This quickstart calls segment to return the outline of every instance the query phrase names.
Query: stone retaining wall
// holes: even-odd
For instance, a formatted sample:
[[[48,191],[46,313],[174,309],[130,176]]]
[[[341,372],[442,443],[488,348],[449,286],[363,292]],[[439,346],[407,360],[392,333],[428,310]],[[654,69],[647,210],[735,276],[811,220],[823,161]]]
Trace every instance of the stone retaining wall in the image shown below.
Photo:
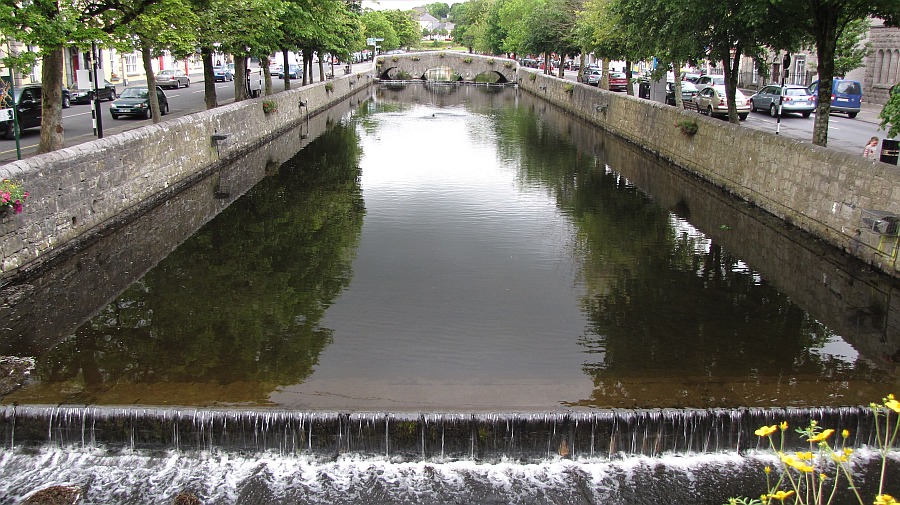
[[[896,255],[891,254],[895,239],[873,231],[861,218],[870,210],[900,214],[900,171],[898,167],[784,137],[711,118],[662,104],[563,80],[526,68],[519,68],[517,80],[520,87],[562,108],[568,112],[617,135],[761,208],[896,277],[900,272]],[[695,135],[684,135],[675,124],[682,120],[695,120],[700,127]]]
[[[0,285],[9,282],[12,277],[40,268],[55,258],[104,232],[108,228],[152,206],[181,188],[292,127],[307,122],[310,115],[315,115],[372,84],[373,78],[364,74],[355,74],[264,97],[235,103],[151,125],[0,166],[0,177],[19,180],[30,194],[23,213],[15,214],[8,210],[0,211]],[[262,103],[265,99],[274,102],[278,109],[264,114]],[[218,142],[213,140],[215,134],[227,138]]]

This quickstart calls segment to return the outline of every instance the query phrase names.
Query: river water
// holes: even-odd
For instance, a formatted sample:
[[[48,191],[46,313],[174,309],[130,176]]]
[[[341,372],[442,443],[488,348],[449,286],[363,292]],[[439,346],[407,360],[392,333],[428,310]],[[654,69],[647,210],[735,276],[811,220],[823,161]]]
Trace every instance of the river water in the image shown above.
[[[206,179],[38,278],[4,287],[2,313],[7,325],[2,354],[37,356],[31,381],[3,398],[6,405],[167,406],[201,408],[319,412],[590,412],[607,409],[865,406],[895,389],[898,354],[897,284],[712,187],[511,87],[411,85],[375,88],[367,99],[350,101]],[[432,501],[558,503],[547,495],[490,490],[462,493],[453,483],[487,471],[486,480],[508,480],[521,471],[441,467],[447,478],[429,482],[434,467],[391,468],[370,461],[350,470],[303,468],[318,490],[328,481],[406,471],[418,500],[385,489],[380,502],[421,503],[433,484]],[[216,487],[213,475],[233,465],[236,479],[214,502],[277,503],[283,496],[314,495],[307,487],[259,484],[301,461],[223,460],[219,456],[190,464],[203,486]],[[133,479],[101,484],[95,453],[48,450],[41,464],[10,450],[0,471],[48,479],[44,469],[77,464],[100,491]],[[577,475],[575,495],[636,503],[633,491],[597,495],[605,471],[619,488],[640,473],[615,467],[573,469],[555,462],[552,479],[567,487],[566,476]],[[166,482],[186,458],[175,453],[151,463],[131,454],[110,467],[137,465]],[[139,504],[147,495],[142,489],[118,502]],[[336,502],[330,487],[312,502]],[[520,481],[547,480],[526,470]],[[700,455],[697,468],[720,465]],[[256,500],[239,494],[267,490]],[[694,483],[696,468],[682,478]]]

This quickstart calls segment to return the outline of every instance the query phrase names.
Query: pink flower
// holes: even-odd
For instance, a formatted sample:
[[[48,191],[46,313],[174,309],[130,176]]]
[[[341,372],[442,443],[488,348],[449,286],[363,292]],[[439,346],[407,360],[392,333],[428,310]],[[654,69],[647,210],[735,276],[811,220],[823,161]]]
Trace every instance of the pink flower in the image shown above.
[[[14,212],[17,214],[22,212],[23,208],[23,207],[19,200],[16,200],[14,204]]]

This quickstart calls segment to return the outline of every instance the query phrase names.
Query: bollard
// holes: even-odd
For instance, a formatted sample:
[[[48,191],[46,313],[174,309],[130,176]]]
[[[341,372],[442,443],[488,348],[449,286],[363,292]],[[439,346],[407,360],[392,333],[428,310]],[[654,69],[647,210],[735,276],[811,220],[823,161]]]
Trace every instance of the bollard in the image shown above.
[[[882,146],[880,156],[880,161],[894,165],[898,165],[898,156],[900,156],[900,140],[892,139],[882,139]]]

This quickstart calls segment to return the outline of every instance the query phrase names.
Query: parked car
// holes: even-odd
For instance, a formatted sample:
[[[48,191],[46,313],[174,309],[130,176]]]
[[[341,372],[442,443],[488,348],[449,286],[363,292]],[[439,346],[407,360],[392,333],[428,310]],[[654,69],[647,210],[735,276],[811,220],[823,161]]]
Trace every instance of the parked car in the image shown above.
[[[708,85],[700,88],[693,100],[698,106],[699,112],[712,116],[728,116],[728,108],[725,87],[724,85]],[[750,110],[749,102],[746,96],[739,90],[735,90],[735,103],[740,120],[745,120],[749,114]]]
[[[701,88],[707,85],[724,85],[725,83],[723,75],[702,75],[695,81],[696,87]]]
[[[155,82],[158,86],[171,88],[190,87],[190,78],[183,70],[175,69],[170,69],[168,70],[163,70],[156,74],[155,78]]]
[[[807,88],[799,85],[788,85],[782,86],[775,84],[764,87],[750,97],[750,111],[762,110],[767,111],[773,117],[777,117],[779,104],[781,99],[781,114],[794,113],[800,113],[804,118],[808,118],[815,109],[815,100],[809,93]]]
[[[41,127],[42,114],[42,83],[32,83],[15,88],[12,98],[12,104],[4,105],[2,108],[12,105],[16,106],[20,131],[25,129]],[[11,140],[15,138],[15,129],[12,120],[0,119],[0,137]],[[69,108],[71,103],[70,91],[64,87],[61,92],[61,98],[62,108]]]
[[[862,88],[859,81],[847,80],[835,78],[833,80],[831,102],[831,112],[847,113],[848,118],[852,119],[856,117],[861,109]],[[814,100],[818,100],[818,87],[819,81],[814,81],[808,88],[808,92],[813,96]]]
[[[687,81],[696,84],[697,80],[702,76],[700,74],[688,72],[682,72],[681,76],[683,81]]]
[[[618,72],[609,72],[609,89],[612,91],[627,91],[628,81],[624,73]]]
[[[213,66],[214,81],[217,82],[221,81],[224,82],[229,81],[233,81],[234,75],[232,71],[225,66]]]
[[[146,86],[136,86],[125,88],[117,100],[113,101],[111,105],[110,112],[113,119],[118,119],[122,116],[136,116],[151,119],[151,113],[148,89]],[[160,86],[155,86],[161,115],[166,115],[169,111],[169,107],[167,97]]]
[[[594,86],[598,86],[602,76],[602,71],[598,69],[586,69],[582,75],[582,82],[586,84]]]
[[[94,100],[95,93],[95,89],[86,90],[80,89],[74,84],[69,90],[71,103],[79,104],[82,103],[88,104]],[[97,97],[101,100],[115,100],[117,96],[116,87],[112,84],[104,79],[102,86],[97,89]]]
[[[281,78],[284,79],[286,74],[290,79],[297,79],[301,77],[301,72],[300,67],[301,66],[290,64],[287,71],[282,74]]]
[[[692,101],[697,94],[698,90],[696,86],[691,81],[681,81],[681,93],[683,101]],[[675,85],[674,81],[668,81],[666,84],[666,103],[673,106],[676,105],[675,94]]]
[[[283,66],[280,64],[270,64],[269,67],[269,71],[270,75],[276,77],[280,77],[283,73]]]

